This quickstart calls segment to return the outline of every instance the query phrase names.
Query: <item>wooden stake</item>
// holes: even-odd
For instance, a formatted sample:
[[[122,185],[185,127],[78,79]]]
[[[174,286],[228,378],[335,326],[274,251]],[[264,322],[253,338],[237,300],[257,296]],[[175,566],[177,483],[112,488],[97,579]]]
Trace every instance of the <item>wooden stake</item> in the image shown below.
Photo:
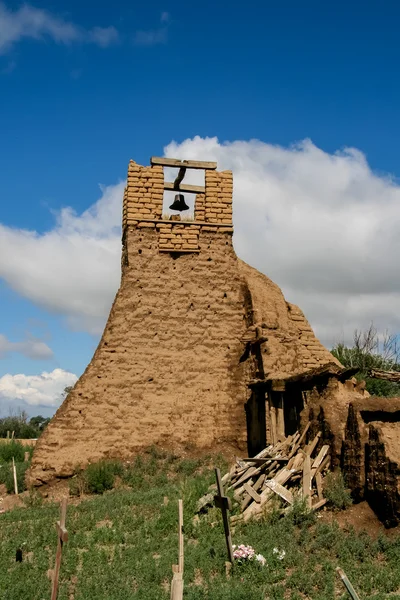
[[[311,495],[311,465],[310,454],[306,454],[303,465],[303,498],[306,498],[308,508],[311,508],[311,504],[312,500]]]
[[[18,486],[16,469],[15,465],[14,456],[12,459],[12,464],[14,483],[14,487],[15,495],[18,495]]]
[[[340,567],[337,567],[336,570],[337,573],[341,579],[349,594],[352,598],[354,600],[360,600],[360,599],[353,587],[351,583],[344,572]]]
[[[215,506],[221,510],[223,520],[228,556],[229,560],[232,564],[234,561],[232,543],[230,530],[229,523],[229,519],[228,512],[231,507],[230,503],[230,499],[224,495],[223,487],[219,468],[215,468],[215,471],[217,483],[218,496],[217,494],[214,498]]]
[[[179,572],[183,574],[184,568],[184,551],[183,528],[183,504],[182,499],[178,500],[179,523],[179,558],[178,562]]]
[[[183,600],[183,581],[184,559],[184,551],[183,528],[183,503],[180,498],[178,501],[179,527],[179,552],[178,565],[173,565],[172,568],[173,574],[173,578],[171,584],[171,600]]]
[[[67,505],[67,498],[65,498],[61,501],[60,520],[56,524],[57,529],[58,541],[57,550],[54,573],[53,579],[51,600],[57,600],[58,591],[59,575],[61,563],[63,544],[68,541],[68,533],[65,526],[66,519]]]

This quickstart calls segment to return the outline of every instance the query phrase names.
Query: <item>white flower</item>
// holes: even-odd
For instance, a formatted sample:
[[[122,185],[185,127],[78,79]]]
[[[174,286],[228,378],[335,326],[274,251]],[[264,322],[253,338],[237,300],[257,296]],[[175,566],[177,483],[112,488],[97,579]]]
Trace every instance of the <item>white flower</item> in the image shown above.
[[[266,562],[266,560],[264,556],[260,554],[257,554],[255,557],[256,560],[263,566],[265,566]]]
[[[283,560],[286,554],[285,550],[281,550],[281,551],[277,548],[276,547],[273,549],[273,553],[277,555],[278,560]]]

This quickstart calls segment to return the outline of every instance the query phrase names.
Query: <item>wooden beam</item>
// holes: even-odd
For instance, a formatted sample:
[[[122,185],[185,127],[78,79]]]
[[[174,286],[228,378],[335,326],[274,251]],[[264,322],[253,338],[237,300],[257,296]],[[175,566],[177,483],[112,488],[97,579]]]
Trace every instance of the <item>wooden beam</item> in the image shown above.
[[[183,160],[169,158],[159,157],[151,157],[150,162],[152,166],[154,165],[179,168],[183,167],[187,168],[198,169],[214,170],[218,167],[216,162],[203,161]]]
[[[287,502],[290,504],[293,504],[294,500],[292,492],[277,482],[273,479],[265,482],[265,485],[274,492]]]
[[[200,194],[205,194],[205,186],[198,186],[186,184],[176,186],[176,179],[175,182],[164,182],[164,189],[167,191],[173,191],[189,193]]]
[[[312,503],[311,494],[311,464],[310,455],[306,453],[303,466],[303,496],[306,500],[308,508],[311,508],[311,501]]]
[[[246,481],[243,486],[245,491],[258,503],[261,503],[261,497]]]
[[[398,383],[400,382],[400,372],[396,371],[391,371],[379,370],[371,369],[369,373],[368,374],[371,378],[375,378]]]

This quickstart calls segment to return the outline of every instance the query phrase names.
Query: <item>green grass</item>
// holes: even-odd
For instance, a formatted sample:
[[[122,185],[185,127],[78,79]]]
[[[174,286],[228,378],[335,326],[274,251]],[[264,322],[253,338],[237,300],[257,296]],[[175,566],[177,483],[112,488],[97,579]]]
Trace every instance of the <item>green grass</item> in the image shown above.
[[[268,565],[262,568],[255,564],[235,566],[228,580],[225,572],[226,550],[220,514],[215,508],[197,522],[193,522],[197,501],[214,480],[213,465],[208,459],[206,466],[199,461],[180,461],[153,451],[139,458],[118,476],[121,487],[90,498],[68,508],[67,523],[70,539],[64,548],[60,585],[59,600],[168,600],[171,577],[171,565],[177,562],[178,541],[177,530],[177,499],[183,497],[185,541],[184,600],[266,600],[331,600],[345,597],[344,589],[334,572],[336,565],[343,568],[362,598],[400,600],[400,538],[373,540],[366,534],[340,530],[338,526],[325,524],[301,517],[301,509],[279,520],[276,513],[267,521],[237,526],[233,534],[233,542],[249,544],[266,557]],[[47,570],[53,567],[56,548],[55,524],[59,514],[59,506],[46,504],[39,505],[33,498],[28,507],[0,515],[0,597],[5,600],[46,600],[50,598],[50,582],[46,576]],[[24,563],[15,563],[15,549],[24,544]],[[284,560],[279,561],[273,553],[274,546],[287,552]],[[215,464],[224,469],[221,458]]]

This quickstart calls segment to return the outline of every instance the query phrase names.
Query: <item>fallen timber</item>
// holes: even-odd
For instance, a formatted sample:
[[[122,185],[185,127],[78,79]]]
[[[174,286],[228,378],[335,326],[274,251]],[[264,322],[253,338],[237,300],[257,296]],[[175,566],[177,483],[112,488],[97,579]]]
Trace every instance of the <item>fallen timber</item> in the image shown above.
[[[299,432],[274,445],[270,445],[254,457],[241,459],[237,458],[235,463],[230,470],[222,479],[226,489],[233,491],[234,498],[239,503],[242,513],[231,517],[231,523],[261,518],[271,507],[271,502],[276,495],[281,498],[285,506],[284,512],[293,504],[296,498],[304,498],[310,510],[317,510],[326,504],[327,500],[323,496],[324,478],[330,466],[330,445],[320,445],[321,431],[308,444],[304,443],[309,424],[300,436]],[[215,486],[210,486],[209,493],[199,500],[199,511],[212,504],[212,491]]]

